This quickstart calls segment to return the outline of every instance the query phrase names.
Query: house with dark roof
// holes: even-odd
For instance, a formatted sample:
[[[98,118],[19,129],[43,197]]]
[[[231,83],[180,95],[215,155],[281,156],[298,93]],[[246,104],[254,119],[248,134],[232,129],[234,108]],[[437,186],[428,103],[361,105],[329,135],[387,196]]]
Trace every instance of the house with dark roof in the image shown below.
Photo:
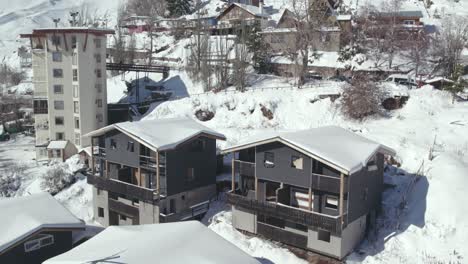
[[[0,263],[29,264],[40,264],[45,260],[57,255],[61,254],[71,249],[74,243],[74,237],[85,229],[85,224],[73,215],[55,199],[49,193],[43,193],[24,197],[0,200],[0,209],[3,217],[0,218]]]
[[[170,222],[200,218],[208,210],[210,199],[216,195],[216,140],[225,140],[225,136],[204,126],[190,118],[173,118],[167,119],[117,123],[92,132],[87,135],[92,138],[92,154],[91,165],[92,173],[87,176],[88,183],[93,185],[94,214],[97,221],[105,226],[114,225],[131,225]]]
[[[229,4],[225,10],[216,18],[217,22],[217,28],[220,29],[224,28],[227,29],[232,29],[236,28],[240,26],[251,26],[258,22],[262,28],[266,26],[268,19],[269,15],[265,12],[262,0],[260,1],[259,6],[245,4],[239,3],[233,3]]]
[[[313,251],[336,258],[341,259],[351,252],[363,239],[369,227],[374,224],[381,202],[383,187],[384,155],[396,155],[392,149],[342,128],[331,126],[300,131],[264,134],[221,151],[232,154],[232,189],[227,195],[228,201],[232,206],[232,223],[235,228],[300,248]]]

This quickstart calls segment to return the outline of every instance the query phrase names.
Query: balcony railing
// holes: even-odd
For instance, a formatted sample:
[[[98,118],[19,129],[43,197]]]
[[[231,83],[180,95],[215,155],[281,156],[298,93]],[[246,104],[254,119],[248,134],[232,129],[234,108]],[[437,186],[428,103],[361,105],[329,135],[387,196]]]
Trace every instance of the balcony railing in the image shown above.
[[[140,165],[145,167],[156,168],[156,158],[154,157],[140,155]]]
[[[234,160],[234,168],[236,173],[238,173],[243,176],[254,177],[255,177],[255,163],[237,160]]]
[[[312,173],[311,176],[311,188],[314,190],[319,190],[334,193],[340,193],[340,177],[337,177],[324,175]],[[348,178],[346,176],[344,179],[344,191],[346,194],[347,190],[347,182]]]
[[[159,194],[155,190],[142,187],[124,182],[112,179],[108,179],[101,177],[88,174],[87,173],[87,183],[93,185],[98,188],[109,191],[119,194],[124,195],[129,198],[141,200],[146,202],[155,203],[159,200]]]
[[[48,114],[48,108],[34,108],[34,114]]]
[[[340,235],[342,230],[341,217],[337,216],[329,216],[327,215],[286,206],[274,203],[257,201],[246,197],[229,192],[227,195],[228,202],[232,205],[257,212],[257,213],[305,225],[312,229],[323,229],[329,231],[333,234]]]
[[[94,146],[93,149],[93,155],[95,156],[102,157],[106,157],[106,151],[104,147],[102,147]]]
[[[207,201],[196,205],[194,205],[189,208],[182,211],[178,213],[164,214],[160,213],[160,223],[164,223],[180,221],[188,220],[193,219],[198,216],[200,216],[205,213],[209,210],[209,201]]]
[[[120,214],[126,215],[126,216],[134,218],[136,217],[137,219],[139,216],[139,208],[131,205],[126,204],[120,201],[112,199],[109,199],[108,202],[109,210],[111,210]]]

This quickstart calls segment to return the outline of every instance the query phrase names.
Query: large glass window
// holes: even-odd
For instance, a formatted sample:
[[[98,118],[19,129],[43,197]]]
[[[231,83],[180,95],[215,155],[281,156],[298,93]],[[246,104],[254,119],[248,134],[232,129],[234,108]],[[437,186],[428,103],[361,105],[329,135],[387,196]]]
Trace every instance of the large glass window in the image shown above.
[[[63,86],[61,85],[55,85],[53,86],[54,92],[54,94],[63,94]]]
[[[54,109],[57,110],[64,110],[64,101],[59,100],[55,100],[57,101],[54,101]]]
[[[62,116],[59,116],[55,117],[55,125],[64,125],[64,117]]]
[[[54,244],[54,236],[49,234],[40,234],[35,238],[24,243],[24,250],[25,252],[29,252],[33,251],[38,250],[43,247],[45,247]]]
[[[56,78],[63,78],[63,70],[61,69],[53,69],[53,77]]]

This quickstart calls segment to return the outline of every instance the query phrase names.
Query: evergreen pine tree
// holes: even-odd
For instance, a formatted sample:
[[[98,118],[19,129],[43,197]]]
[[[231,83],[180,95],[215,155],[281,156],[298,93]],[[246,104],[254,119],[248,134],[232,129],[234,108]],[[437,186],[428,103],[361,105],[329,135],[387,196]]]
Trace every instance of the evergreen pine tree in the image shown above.
[[[263,39],[260,33],[261,29],[260,21],[256,21],[254,25],[248,29],[250,32],[249,37],[246,44],[249,50],[253,55],[252,59],[254,68],[258,73],[263,74],[272,72],[272,67],[270,61],[270,56],[268,52],[269,48],[267,43]]]
[[[192,10],[192,0],[166,0],[167,2],[167,7],[171,17],[179,17],[183,15],[190,14]]]
[[[452,95],[452,103],[454,103],[457,94],[464,91],[464,89],[467,85],[466,81],[462,79],[463,72],[464,70],[462,65],[457,65],[455,68],[454,72],[452,75],[452,80],[455,82],[445,86],[443,89],[449,91]]]

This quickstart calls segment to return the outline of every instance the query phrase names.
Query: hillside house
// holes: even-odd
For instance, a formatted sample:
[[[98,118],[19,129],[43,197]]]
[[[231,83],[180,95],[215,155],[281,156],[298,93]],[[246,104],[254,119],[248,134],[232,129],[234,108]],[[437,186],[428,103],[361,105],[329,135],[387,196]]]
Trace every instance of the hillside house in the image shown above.
[[[260,23],[262,28],[266,26],[268,19],[269,15],[265,13],[263,6],[263,2],[260,2],[259,6],[249,5],[237,3],[231,3],[217,18],[218,23],[217,26],[218,29],[233,29],[238,27],[242,25],[251,26],[256,22]]]
[[[423,16],[422,12],[418,10],[411,11],[387,12],[376,12],[371,15],[370,18],[373,19],[376,24],[377,36],[379,33],[383,35],[390,25],[395,23],[398,31],[398,38],[402,40],[406,40],[410,38],[412,34],[422,32],[424,31],[424,24],[421,20]]]
[[[88,183],[93,185],[94,212],[96,220],[104,226],[115,225],[130,225],[169,222],[199,218],[208,210],[210,199],[216,195],[216,140],[225,140],[225,136],[210,129],[191,119],[182,118],[178,119],[144,120],[145,121],[117,123],[92,132],[87,135],[92,138],[92,144],[93,154],[91,162],[92,174],[88,174]]]
[[[302,131],[271,134],[252,139],[238,145],[227,148],[222,153],[233,153],[232,189],[228,194],[228,201],[232,206],[233,217],[232,222],[235,228],[288,244],[296,247],[313,251],[336,258],[341,259],[351,252],[364,237],[369,227],[375,223],[375,218],[381,203],[383,188],[384,155],[395,155],[394,150],[339,127],[322,127]]]
[[[150,31],[151,25],[151,18],[147,16],[142,16],[132,15],[134,16],[129,16],[124,19],[123,19],[121,27],[125,29],[125,33],[131,35],[137,33],[141,33]]]
[[[44,264],[61,264],[66,263],[71,264],[94,263],[134,263],[142,264],[165,263],[181,264],[186,263],[260,264],[260,262],[232,244],[198,221],[189,221],[184,222],[135,226],[111,226],[84,243],[69,251],[44,262]]]
[[[55,141],[50,141],[50,142],[47,147],[48,156],[48,160],[50,161],[54,161],[63,162],[78,152],[77,151],[76,147],[70,142],[65,140],[53,140]]]
[[[23,197],[0,200],[0,208],[3,217],[0,218],[0,263],[31,264],[40,264],[45,260],[70,250],[73,246],[75,237],[84,231],[85,227],[84,223],[73,215],[54,198],[49,193],[43,193]]]

